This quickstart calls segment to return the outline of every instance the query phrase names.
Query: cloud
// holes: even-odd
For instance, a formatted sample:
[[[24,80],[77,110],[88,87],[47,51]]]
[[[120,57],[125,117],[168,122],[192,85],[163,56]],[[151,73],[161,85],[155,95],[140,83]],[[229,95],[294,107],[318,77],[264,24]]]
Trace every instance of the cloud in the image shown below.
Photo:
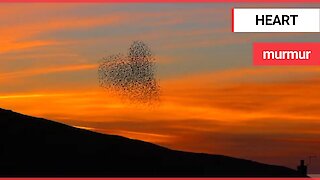
[[[36,41],[32,41],[20,42],[16,42],[12,43],[12,42],[3,43],[3,46],[0,47],[0,54],[5,53],[21,50],[33,48],[38,47],[46,46],[55,45],[59,44],[59,42],[51,40],[44,41],[38,40]]]
[[[1,73],[0,77],[0,81],[6,81],[19,78],[23,78],[45,74],[57,73],[66,72],[80,71],[87,70],[94,70],[97,68],[97,64],[79,64],[75,65],[68,65],[64,66],[52,67],[40,68],[23,70],[14,72],[2,73]]]
[[[51,17],[47,19],[39,19],[39,20],[35,17],[32,21],[28,22],[28,21],[22,23],[18,22],[15,25],[14,23],[7,26],[3,26],[0,30],[2,37],[0,41],[1,44],[0,53],[6,53],[19,50],[28,49],[41,46],[56,44],[56,40],[50,40],[53,38],[47,37],[40,39],[36,37],[39,35],[44,34],[49,32],[71,30],[87,29],[94,28],[100,26],[114,25],[119,23],[124,18],[122,15],[114,14],[112,15],[106,15],[95,17]],[[58,43],[62,43],[65,41],[61,41]]]

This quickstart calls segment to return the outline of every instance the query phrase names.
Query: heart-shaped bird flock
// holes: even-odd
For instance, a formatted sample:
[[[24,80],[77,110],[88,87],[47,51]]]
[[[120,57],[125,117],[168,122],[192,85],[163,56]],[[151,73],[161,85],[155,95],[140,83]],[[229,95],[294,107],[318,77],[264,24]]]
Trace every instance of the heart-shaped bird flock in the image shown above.
[[[153,104],[159,100],[160,88],[156,78],[155,77],[155,59],[150,49],[144,42],[140,41],[134,41],[131,45],[126,55],[118,54],[112,55],[103,59],[99,66],[98,70],[100,86],[104,88],[109,91],[121,96],[121,97],[134,103]]]

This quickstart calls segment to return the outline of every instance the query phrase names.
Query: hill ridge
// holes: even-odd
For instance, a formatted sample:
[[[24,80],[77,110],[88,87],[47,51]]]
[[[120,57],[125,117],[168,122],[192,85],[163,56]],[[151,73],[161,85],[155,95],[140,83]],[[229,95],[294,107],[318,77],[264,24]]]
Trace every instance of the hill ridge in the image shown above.
[[[58,122],[17,113],[13,111],[0,108],[0,176],[5,177],[19,176],[36,177],[304,177],[296,171],[285,167],[265,164],[253,161],[230,157],[222,155],[214,155],[203,153],[196,153],[173,150],[155,144],[116,135],[109,135],[95,132],[74,127]]]

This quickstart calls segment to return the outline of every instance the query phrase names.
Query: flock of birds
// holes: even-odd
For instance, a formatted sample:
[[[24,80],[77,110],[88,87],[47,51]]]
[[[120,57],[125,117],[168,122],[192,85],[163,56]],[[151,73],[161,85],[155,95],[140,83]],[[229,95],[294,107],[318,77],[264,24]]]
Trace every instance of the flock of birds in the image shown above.
[[[160,87],[158,82],[155,76],[155,58],[149,47],[145,43],[141,41],[134,41],[128,50],[127,54],[117,54],[109,56],[104,58],[100,64],[98,70],[100,86],[111,92],[115,93],[124,99],[132,103],[153,104],[159,101]]]

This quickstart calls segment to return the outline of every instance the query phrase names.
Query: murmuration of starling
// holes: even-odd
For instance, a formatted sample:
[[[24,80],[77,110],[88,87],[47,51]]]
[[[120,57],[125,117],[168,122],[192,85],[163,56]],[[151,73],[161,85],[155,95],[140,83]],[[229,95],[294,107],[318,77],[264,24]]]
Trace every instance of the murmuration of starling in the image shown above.
[[[138,103],[151,105],[159,101],[160,87],[158,82],[155,76],[155,59],[153,54],[148,46],[144,42],[140,41],[134,41],[131,45],[126,55],[122,54],[115,54],[104,58],[99,65],[98,71],[99,79],[100,86],[113,93],[116,94],[132,103]]]

